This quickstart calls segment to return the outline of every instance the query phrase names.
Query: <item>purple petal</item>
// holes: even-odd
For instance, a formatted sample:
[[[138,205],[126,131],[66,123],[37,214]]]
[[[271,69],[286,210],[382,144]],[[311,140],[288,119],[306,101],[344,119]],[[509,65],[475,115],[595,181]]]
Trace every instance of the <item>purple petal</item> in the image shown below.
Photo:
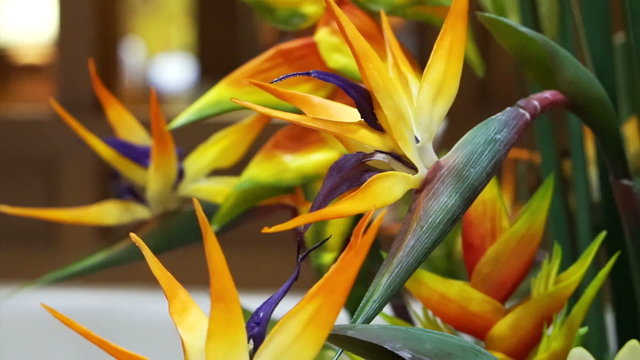
[[[124,140],[114,137],[103,138],[105,143],[130,160],[146,168],[149,166],[151,153],[151,146],[134,144]],[[130,191],[134,191],[131,185],[125,184],[117,189],[116,194],[118,195],[122,192],[123,196],[120,198],[126,198],[130,195]],[[183,177],[184,171],[181,163],[179,163],[178,176],[176,182],[176,186]],[[175,149],[179,157],[182,152],[180,149]],[[138,198],[141,198],[137,195]]]
[[[344,155],[331,165],[326,175],[322,185],[311,206],[310,212],[315,211],[326,206],[332,201],[349,190],[359,187],[373,176],[384,171],[368,165],[367,162],[384,155],[376,152],[372,153],[358,152]],[[307,230],[311,224],[304,225],[303,231]]]
[[[330,83],[338,87],[346,93],[354,102],[362,118],[370,127],[379,131],[384,132],[384,130],[379,123],[374,111],[372,98],[370,92],[365,88],[359,84],[334,73],[316,70],[312,70],[305,72],[297,72],[281,76],[270,83],[276,83],[292,77],[312,77],[325,82]]]
[[[296,266],[292,274],[282,286],[263,303],[257,308],[247,322],[246,327],[248,337],[248,341],[253,341],[253,353],[257,350],[264,341],[270,320],[274,311],[284,297],[289,291],[298,278],[300,274],[302,262],[310,253],[325,243],[330,238],[326,238],[316,244],[301,255],[299,253],[299,246],[298,248],[297,261]]]
[[[103,139],[106,143],[121,154],[129,159],[134,162],[144,167],[148,167],[150,160],[150,156],[151,150],[150,146],[140,145],[134,144],[118,138],[112,137]]]

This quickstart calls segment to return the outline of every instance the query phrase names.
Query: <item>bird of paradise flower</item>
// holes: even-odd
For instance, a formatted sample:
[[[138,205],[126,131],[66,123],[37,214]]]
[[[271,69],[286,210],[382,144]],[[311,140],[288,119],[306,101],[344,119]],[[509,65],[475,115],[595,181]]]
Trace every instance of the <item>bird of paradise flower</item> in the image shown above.
[[[503,200],[502,191],[496,179],[492,180],[464,215],[462,223],[462,242],[463,256],[469,279],[465,281],[446,278],[425,270],[418,270],[404,285],[422,304],[445,323],[455,329],[484,341],[485,348],[502,359],[523,359],[530,355],[535,359],[564,359],[571,348],[576,334],[593,299],[606,278],[617,257],[612,257],[592,281],[566,318],[558,317],[550,330],[545,331],[545,326],[550,326],[555,315],[560,312],[579,285],[604,238],[604,233],[600,234],[573,265],[560,273],[561,248],[556,244],[552,256],[544,261],[538,275],[533,279],[530,297],[510,306],[504,304],[523,281],[532,265],[542,239],[553,188],[553,178],[549,177],[522,209],[516,219],[512,221]]]
[[[296,107],[246,83],[247,79],[269,81],[283,74],[312,70],[335,71],[355,79],[360,78],[353,58],[345,42],[340,35],[335,22],[328,12],[324,12],[316,25],[313,35],[301,37],[278,44],[270,48],[228,74],[170,122],[169,127],[173,129],[213,116],[244,108],[229,99],[242,95],[243,99],[262,105],[292,112]],[[378,53],[383,53],[385,45],[377,24],[374,19],[349,1],[340,1],[339,6]],[[336,93],[335,87],[330,84],[319,82],[310,82],[303,79],[291,79],[284,86],[290,90],[312,93],[322,97],[329,97]]]
[[[180,161],[173,136],[167,129],[155,92],[151,90],[150,109],[151,135],[144,127],[104,85],[97,73],[94,62],[90,60],[89,67],[94,91],[104,110],[107,119],[115,134],[113,138],[101,139],[90,131],[53,99],[49,102],[61,118],[94,152],[125,180],[123,198],[106,199],[90,205],[70,207],[47,207],[43,208],[0,205],[0,212],[11,215],[35,218],[55,222],[81,225],[114,226],[143,220],[176,208],[180,203],[179,199],[195,197],[204,201],[215,203],[221,202],[237,181],[235,176],[207,176],[213,171],[230,167],[241,159],[269,120],[266,116],[257,114],[226,127],[212,135]]]
[[[254,85],[300,109],[303,115],[278,110],[241,100],[234,101],[257,112],[304,126],[328,132],[343,140],[349,149],[357,152],[344,157],[335,164],[350,162],[359,157],[359,163],[381,160],[389,165],[354,183],[348,194],[330,205],[302,215],[287,222],[264,230],[270,232],[279,231],[314,222],[353,215],[389,205],[399,199],[409,190],[418,188],[426,175],[427,169],[437,161],[432,143],[437,130],[454,100],[458,87],[463,65],[467,30],[468,0],[453,1],[424,72],[420,77],[393,33],[386,15],[381,13],[383,33],[386,47],[382,58],[338,6],[332,0],[326,0],[328,9],[333,16],[356,61],[365,86],[361,86],[336,74],[320,71],[312,71],[285,75],[275,81],[283,81],[292,77],[309,76],[338,86],[352,98],[356,108],[313,95],[289,90],[262,82],[252,81]]]
[[[248,343],[249,323],[246,329],[238,293],[219,242],[198,202],[193,200],[202,234],[208,267],[210,294],[211,298],[209,316],[204,313],[184,288],[165,268],[140,238],[131,233],[131,238],[140,248],[150,268],[163,290],[168,302],[169,312],[181,338],[185,359],[249,359],[252,352],[254,359],[313,359],[320,350],[346,300],[361,266],[374,240],[384,214],[378,215],[368,228],[373,212],[367,213],[357,225],[345,250],[333,266],[281,320],[273,327],[260,347],[251,349]],[[50,313],[67,326],[111,355],[119,359],[143,359],[145,358],[106,340],[54,309],[42,304]]]

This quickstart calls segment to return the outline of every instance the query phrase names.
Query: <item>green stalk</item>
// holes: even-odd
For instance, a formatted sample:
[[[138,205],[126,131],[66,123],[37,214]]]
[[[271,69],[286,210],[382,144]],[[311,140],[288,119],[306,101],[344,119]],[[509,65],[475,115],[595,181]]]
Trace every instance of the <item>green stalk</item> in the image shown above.
[[[609,258],[620,250],[624,250],[621,257],[620,263],[614,271],[612,278],[613,297],[614,301],[617,335],[620,345],[638,334],[638,295],[640,291],[637,279],[635,281],[623,272],[640,272],[634,259],[637,251],[633,251],[633,241],[626,236],[619,218],[615,216],[617,207],[621,209],[620,204],[625,204],[623,200],[615,201],[614,196],[619,197],[628,190],[623,185],[608,181],[609,171],[601,160],[599,164],[601,194],[602,198],[601,204],[602,218],[605,227],[609,232],[607,249]],[[624,96],[624,92],[618,91],[616,78],[631,76],[615,71],[612,27],[609,2],[603,1],[579,0],[571,0],[578,35],[587,65],[596,75],[614,104],[619,105],[618,96]],[[630,281],[636,289],[633,293],[628,291]],[[599,352],[596,356],[603,357],[605,353]],[[618,105],[618,115],[623,113]],[[627,229],[627,234],[636,231]],[[635,198],[635,194],[631,194],[631,199]],[[620,214],[625,217],[624,211]]]
[[[554,134],[556,131],[558,123],[552,124],[552,119],[546,115],[541,115],[534,123],[534,132],[536,145],[541,155],[541,170],[543,178],[552,175],[556,177],[553,196],[549,211],[549,218],[550,238],[561,245],[564,251],[564,255],[562,261],[563,265],[571,264],[577,258],[575,248],[572,242],[572,237],[571,226],[569,218],[569,209],[566,196],[567,192],[563,185],[561,164],[556,146],[557,140]]]
[[[625,0],[625,7],[624,12],[626,15],[626,23],[627,31],[633,45],[636,67],[640,67],[640,3],[636,0]]]
[[[579,118],[571,114],[567,114],[567,124],[572,174],[571,180],[573,189],[574,202],[574,221],[576,232],[576,251],[579,255],[584,252],[592,241],[594,233],[591,195],[591,190],[584,145],[583,126]],[[585,335],[583,345],[597,358],[603,358],[609,354],[603,300],[601,294],[597,294],[584,320],[584,324],[589,330]],[[579,4],[577,0],[564,0],[561,5],[563,18],[559,41],[564,48],[574,53],[576,52],[573,40],[574,28],[578,34],[578,38],[582,49],[588,49],[585,31],[579,30],[584,28],[584,23],[579,11]],[[596,275],[595,269],[589,269],[581,286],[581,292],[585,291],[587,286]],[[585,62],[592,65],[592,59],[589,52],[585,52]],[[587,9],[591,15],[591,7],[587,6]]]
[[[542,161],[541,166],[542,177],[545,178],[550,175],[556,176],[553,196],[549,211],[549,225],[551,238],[558,242],[563,249],[565,255],[562,261],[564,265],[572,263],[576,258],[575,248],[572,244],[572,237],[568,206],[562,179],[562,171],[557,146],[557,140],[554,135],[557,126],[552,125],[551,118],[547,115],[542,114],[533,124],[536,146],[540,152]],[[545,20],[538,16],[545,12],[540,9],[535,9],[531,5],[522,7],[523,12],[522,17],[529,28],[541,28],[541,21]],[[540,88],[529,86],[531,92],[540,91]],[[553,31],[553,26],[546,26],[544,30]],[[536,1],[539,6],[545,2]]]

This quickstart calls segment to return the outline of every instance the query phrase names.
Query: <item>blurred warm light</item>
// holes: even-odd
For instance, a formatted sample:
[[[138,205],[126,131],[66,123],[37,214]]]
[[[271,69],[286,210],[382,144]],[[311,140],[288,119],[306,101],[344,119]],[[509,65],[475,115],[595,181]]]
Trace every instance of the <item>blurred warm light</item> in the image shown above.
[[[59,30],[59,0],[0,0],[0,49],[5,50],[12,60],[18,64],[42,64],[51,60]]]
[[[199,63],[195,55],[186,51],[166,51],[157,54],[151,58],[148,68],[147,76],[150,85],[163,94],[176,96],[194,88],[197,83],[200,73]]]

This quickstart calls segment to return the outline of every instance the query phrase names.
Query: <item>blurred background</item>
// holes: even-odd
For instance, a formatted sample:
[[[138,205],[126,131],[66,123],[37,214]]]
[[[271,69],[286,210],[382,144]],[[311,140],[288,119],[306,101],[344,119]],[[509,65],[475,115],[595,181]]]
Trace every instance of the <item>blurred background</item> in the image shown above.
[[[54,97],[90,129],[103,136],[109,134],[102,112],[93,94],[87,69],[87,58],[94,58],[101,76],[109,88],[143,121],[147,121],[149,85],[160,93],[166,117],[170,119],[230,71],[274,44],[298,35],[279,31],[261,21],[247,5],[240,1],[170,0],[0,0],[0,193],[0,203],[30,206],[82,205],[106,198],[109,193],[110,170],[59,120],[48,105],[48,97]],[[20,281],[34,278],[121,239],[131,229],[101,229],[60,225],[1,215],[0,220],[0,281]],[[481,28],[476,26],[476,34],[487,66],[485,80],[481,81],[466,66],[460,93],[451,112],[442,147],[450,146],[475,123],[513,103],[523,92],[516,87],[515,70],[509,59]],[[235,276],[242,287],[276,286],[290,270],[290,264],[280,257],[293,252],[289,235],[264,235],[257,232],[263,224],[273,224],[276,219],[260,217],[222,237],[232,264],[252,264],[250,269],[239,265]],[[198,245],[165,256],[178,277],[187,283],[206,284],[205,272],[199,271],[204,263]],[[398,31],[419,61],[426,61],[438,29],[427,25],[397,21]],[[239,118],[244,114],[235,113],[176,130],[177,144],[186,152],[224,124]],[[145,268],[138,263],[87,277],[78,281],[152,281]],[[255,149],[280,125],[276,123],[266,129]],[[267,279],[257,266],[269,270]],[[230,171],[238,173],[244,163]]]
[[[110,192],[111,171],[58,119],[48,105],[48,98],[54,97],[91,130],[102,136],[109,133],[101,110],[93,94],[87,69],[87,59],[94,58],[105,84],[143,121],[147,121],[149,87],[153,86],[160,94],[165,114],[169,120],[230,71],[274,44],[297,35],[279,31],[260,21],[250,8],[239,0],[0,0],[0,203],[29,206],[56,206],[88,204],[107,197]],[[72,304],[59,307],[82,322],[84,315],[90,329],[104,322],[90,308],[107,302],[113,311],[120,303],[137,304],[146,311],[157,311],[165,326],[170,329],[162,298],[145,264],[137,263],[102,272],[34,293],[21,294],[0,303],[0,348],[25,349],[34,335],[44,341],[45,334],[32,333],[34,327],[27,320],[32,312],[46,318],[36,303],[53,299],[50,305]],[[125,237],[130,228],[104,229],[52,224],[34,220],[0,215],[0,296],[14,286],[70,263]],[[288,278],[294,264],[292,234],[264,235],[258,229],[285,219],[289,214],[284,213],[252,213],[243,225],[225,233],[221,240],[237,283],[242,291],[267,294]],[[510,60],[479,26],[474,24],[477,40],[487,66],[485,79],[481,81],[466,66],[459,95],[450,114],[450,119],[441,147],[448,147],[477,122],[511,104],[525,92],[517,86],[516,71]],[[199,288],[207,284],[204,257],[200,246],[190,246],[160,257],[181,282]],[[439,30],[427,25],[397,21],[400,37],[413,40],[406,44],[423,64]],[[240,118],[244,114],[231,114],[176,130],[177,144],[186,152],[223,125]],[[131,317],[122,315],[104,326],[116,333],[129,326],[118,322]],[[146,316],[143,328],[129,327],[137,336],[155,326],[151,316]],[[255,146],[254,150],[282,124],[270,124]],[[310,271],[304,271],[298,287],[306,288],[314,280]],[[151,295],[123,291],[119,286],[153,289]],[[10,359],[16,352],[0,351],[0,355]],[[74,335],[66,334],[59,342],[66,342]],[[238,173],[246,161],[229,172]],[[31,355],[17,358],[38,358]],[[177,348],[177,338],[172,345]]]

